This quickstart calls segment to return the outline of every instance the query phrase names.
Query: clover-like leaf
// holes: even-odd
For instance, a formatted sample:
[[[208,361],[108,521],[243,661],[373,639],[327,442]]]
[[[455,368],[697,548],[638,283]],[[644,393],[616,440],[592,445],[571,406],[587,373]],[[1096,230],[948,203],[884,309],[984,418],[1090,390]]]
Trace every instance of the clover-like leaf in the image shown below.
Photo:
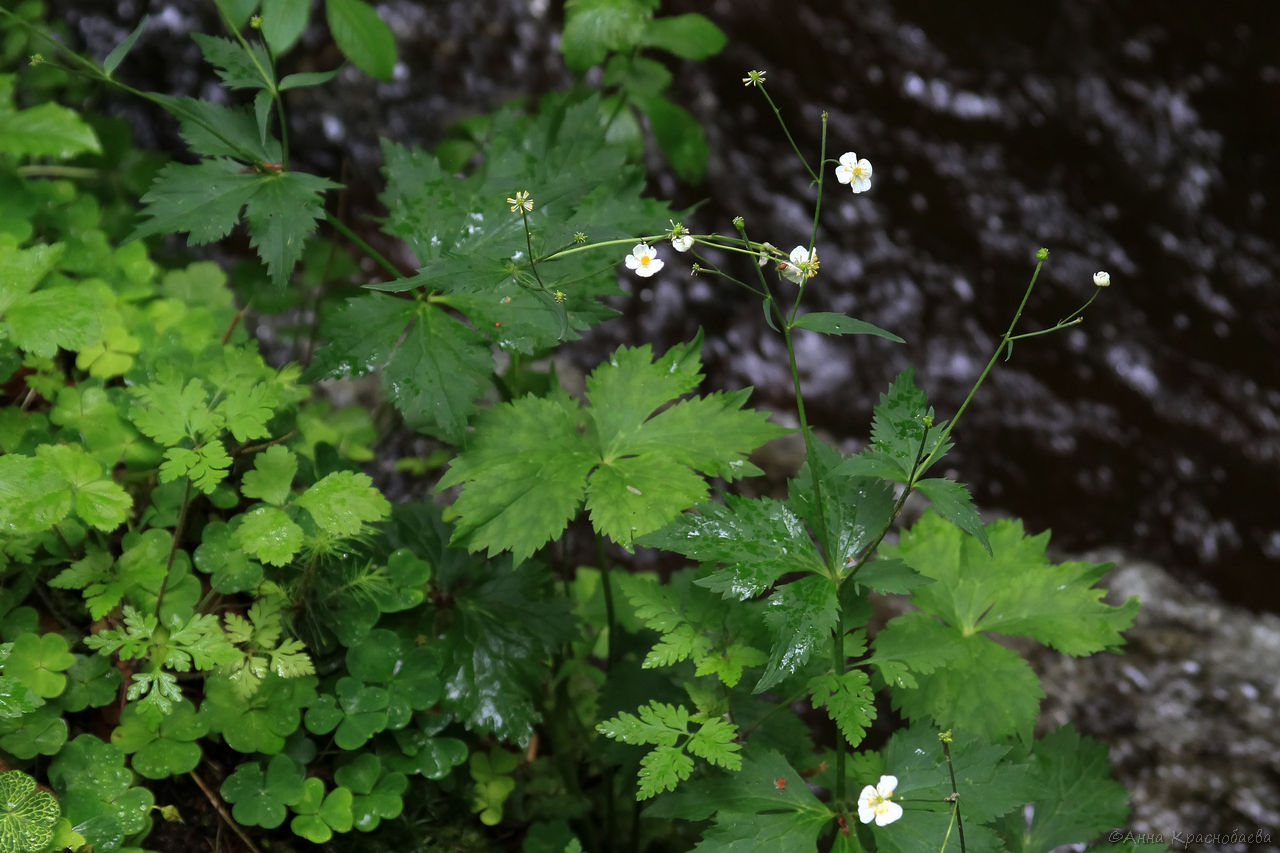
[[[233,804],[233,817],[242,824],[272,829],[281,825],[287,815],[286,807],[299,803],[304,798],[304,781],[302,769],[291,757],[282,753],[272,757],[264,774],[258,761],[239,764],[234,773],[224,781],[220,790],[223,797]]]
[[[349,789],[340,786],[326,795],[323,781],[316,777],[310,777],[304,781],[302,798],[292,806],[297,815],[289,824],[293,832],[319,845],[331,839],[334,832],[349,832],[353,826],[354,820],[352,811],[353,795]]]
[[[7,853],[17,853],[41,851],[49,845],[53,837],[53,828],[61,814],[59,806],[54,797],[46,791],[37,791],[35,779],[20,770],[0,771],[0,851]]]
[[[284,748],[286,738],[298,729],[302,716],[301,709],[316,700],[316,680],[313,675],[287,679],[267,672],[258,691],[247,699],[238,694],[227,678],[214,676],[206,681],[205,699],[199,712],[211,731],[220,732],[228,745],[240,752],[276,754]]]
[[[66,687],[65,672],[76,660],[69,650],[69,643],[61,634],[51,632],[41,635],[30,633],[23,634],[15,640],[9,655],[4,664],[6,674],[16,678],[39,696],[46,698],[58,697]]]
[[[198,716],[195,707],[184,698],[153,728],[149,719],[132,704],[127,705],[121,717],[119,726],[112,732],[111,742],[132,755],[132,768],[142,776],[152,780],[187,773],[199,763],[202,752],[197,740],[208,733],[208,723]]]

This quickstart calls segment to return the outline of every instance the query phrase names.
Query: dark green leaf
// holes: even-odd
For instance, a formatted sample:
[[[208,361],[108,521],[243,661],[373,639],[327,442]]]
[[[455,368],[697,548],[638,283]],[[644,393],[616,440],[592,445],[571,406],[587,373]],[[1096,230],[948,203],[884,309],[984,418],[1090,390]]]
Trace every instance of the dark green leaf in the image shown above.
[[[720,52],[726,44],[727,38],[721,29],[703,15],[696,13],[688,13],[679,15],[652,19],[647,22],[641,40],[642,45],[663,49],[685,59],[702,60]]]
[[[282,79],[278,87],[280,91],[322,85],[337,76],[341,69],[336,69],[326,72],[312,72],[296,73],[288,75]]]
[[[849,317],[845,314],[826,312],[811,312],[798,317],[792,327],[801,328],[829,335],[847,335],[866,334],[881,337],[899,343],[906,343],[903,339],[870,323]]]
[[[769,660],[764,673],[753,690],[757,693],[769,689],[799,671],[814,653],[823,654],[829,650],[831,634],[835,628],[839,609],[836,586],[828,577],[810,575],[787,584],[775,592],[766,604],[765,621],[773,637]]]
[[[247,200],[246,217],[249,224],[252,244],[265,264],[274,283],[279,286],[286,284],[294,266],[301,257],[307,240],[314,230],[316,220],[323,216],[323,192],[341,186],[317,176],[299,172],[271,172],[259,176],[259,190]]]
[[[568,0],[565,9],[565,22],[560,49],[570,70],[580,74],[603,60],[610,51],[626,51],[638,44],[652,13],[645,5],[634,0]]]
[[[390,80],[396,59],[396,50],[394,37],[389,27],[382,21],[374,7],[360,0],[325,0],[326,15],[331,34],[342,53],[364,72],[381,80]]]
[[[150,15],[145,15],[130,34],[118,45],[110,51],[103,61],[103,70],[110,77],[116,69],[131,50],[133,46],[145,29],[150,19]]]
[[[304,30],[309,18],[311,5],[310,0],[262,0],[262,25],[260,31],[273,52],[278,57],[289,51]],[[286,89],[283,80],[279,89]]]
[[[941,516],[978,540],[990,554],[992,550],[986,532],[968,489],[965,485],[949,479],[930,478],[918,481],[915,486],[930,499],[934,508]]]
[[[678,175],[690,183],[699,183],[705,174],[709,152],[708,142],[700,124],[691,113],[662,96],[636,93],[632,99],[647,116],[660,149]]]

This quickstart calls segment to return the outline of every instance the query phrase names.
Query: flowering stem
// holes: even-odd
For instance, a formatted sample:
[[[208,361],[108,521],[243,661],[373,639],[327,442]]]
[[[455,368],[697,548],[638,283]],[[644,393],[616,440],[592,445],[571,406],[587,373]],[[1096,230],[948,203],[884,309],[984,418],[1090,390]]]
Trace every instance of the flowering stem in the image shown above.
[[[802,164],[813,180],[820,181],[819,177],[810,166],[791,135],[784,120],[781,115],[780,111],[768,93],[765,86],[760,83],[757,87],[773,111],[788,141],[800,160]]]
[[[926,470],[941,450],[955,425],[959,421],[1001,354],[1012,338],[1014,330],[1033,290],[1044,261],[1039,259],[1021,301],[1008,328],[1002,337],[985,367],[956,413],[943,430],[939,439],[919,470],[922,472]]]
[[[953,815],[960,839],[961,853],[967,853],[963,827],[963,822],[960,810],[959,794],[956,783],[953,762],[949,747],[952,738],[951,732],[947,731],[939,735],[950,778],[952,790],[951,800],[953,805]]]
[[[817,189],[809,247],[810,258],[816,257],[815,251],[816,241],[823,190],[823,172],[820,168],[817,178]],[[788,325],[793,324],[799,309],[804,290],[809,277],[802,274],[790,317],[787,321]],[[825,157],[828,123],[828,114],[824,111],[821,115],[820,164],[825,163]]]

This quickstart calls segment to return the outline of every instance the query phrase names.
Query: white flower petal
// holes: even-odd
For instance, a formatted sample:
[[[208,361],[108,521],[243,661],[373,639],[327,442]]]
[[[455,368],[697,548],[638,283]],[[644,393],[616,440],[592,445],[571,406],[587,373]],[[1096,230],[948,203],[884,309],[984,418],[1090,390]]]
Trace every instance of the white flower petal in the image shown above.
[[[1107,287],[1110,283],[1110,277],[1108,272],[1104,271],[1099,271],[1094,274],[1093,279],[1095,285],[1099,287]]]
[[[686,252],[693,246],[693,238],[688,235],[681,235],[676,237],[672,238],[671,242],[673,247],[679,252]]]
[[[899,804],[889,801],[885,801],[879,808],[875,817],[876,826],[885,826],[901,818],[903,814],[903,809]]]
[[[882,775],[880,778],[876,787],[876,792],[882,797],[891,797],[898,783],[897,777],[892,775]]]

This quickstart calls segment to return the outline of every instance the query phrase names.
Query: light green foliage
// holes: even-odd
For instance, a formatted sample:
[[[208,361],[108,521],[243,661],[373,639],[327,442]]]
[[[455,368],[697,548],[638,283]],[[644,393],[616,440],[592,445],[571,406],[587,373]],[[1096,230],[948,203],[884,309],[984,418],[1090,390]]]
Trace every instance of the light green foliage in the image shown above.
[[[0,718],[0,749],[20,759],[29,759],[39,755],[56,755],[68,738],[68,727],[56,705],[45,704],[17,717]]]
[[[477,751],[471,754],[469,764],[470,774],[475,783],[472,810],[478,813],[482,823],[493,826],[501,822],[503,814],[503,804],[515,788],[515,780],[512,775],[518,764],[518,756],[495,747],[487,753]]]
[[[53,839],[53,829],[60,816],[60,809],[54,797],[46,791],[37,791],[35,779],[20,770],[0,771],[0,853],[41,853]]]
[[[700,720],[691,717],[686,707],[651,701],[638,709],[638,716],[625,711],[598,724],[596,730],[607,737],[634,745],[650,745],[655,747],[641,759],[637,800],[647,799],[665,791],[674,790],[678,783],[688,779],[695,766],[690,753],[713,764],[733,770],[741,769],[740,743],[735,742],[737,727],[725,720],[716,717]],[[690,722],[697,724],[697,729],[690,729]]]
[[[875,407],[871,435],[871,447],[845,461],[841,467],[841,473],[878,477],[905,483],[915,474],[924,473],[915,470],[917,463],[928,457],[937,447],[946,425],[946,421],[933,421],[933,427],[926,428],[924,421],[926,417],[933,419],[933,409],[928,406],[925,394],[914,383],[914,370],[909,368],[899,373]],[[933,461],[941,458],[950,446],[949,441],[938,452]]]
[[[43,103],[27,109],[15,109],[13,102],[15,74],[0,74],[0,153],[17,157],[48,157],[66,159],[84,152],[101,152],[101,145],[92,127],[76,112],[66,107],[50,102]]]
[[[516,560],[525,559],[549,539],[560,533],[585,501],[596,530],[625,546],[674,519],[679,512],[707,496],[704,476],[739,477],[758,471],[745,459],[747,452],[783,432],[756,412],[742,409],[748,393],[714,394],[673,403],[655,414],[658,407],[694,389],[700,378],[700,338],[654,360],[649,347],[621,348],[587,378],[588,408],[581,409],[563,393],[543,398],[526,397],[485,413],[478,419],[475,437],[453,463],[439,486],[465,485],[453,508],[458,518],[454,540],[475,551],[486,547],[491,555],[510,548]]]
[[[1041,696],[1037,677],[1017,654],[982,635],[986,632],[1026,635],[1073,655],[1088,654],[1120,645],[1120,632],[1131,624],[1138,604],[1134,598],[1117,608],[1101,602],[1103,591],[1093,586],[1110,565],[1072,562],[1052,566],[1045,556],[1048,534],[1027,538],[1019,522],[999,521],[986,528],[993,550],[989,555],[978,542],[930,513],[901,537],[900,545],[885,551],[935,582],[916,590],[914,601],[924,614],[906,614],[893,620],[876,638],[876,659],[908,661],[915,674],[907,676],[900,665],[881,664],[886,681],[904,688],[893,692],[895,702],[912,718],[931,717],[940,725],[984,732],[995,739],[1016,733],[1027,739]],[[984,702],[980,697],[999,693],[1005,697],[1001,703]]]
[[[253,470],[246,472],[242,480],[241,492],[245,497],[259,499],[265,503],[277,506],[283,506],[291,493],[293,481],[297,472],[297,457],[283,445],[273,445],[255,456]]]
[[[855,747],[862,741],[867,729],[875,718],[874,697],[867,674],[861,670],[854,669],[841,674],[827,673],[814,677],[808,684],[814,708],[826,707],[829,716],[837,725],[841,733],[851,746]]]
[[[64,673],[74,662],[74,657],[70,654],[68,642],[61,634],[49,633],[41,635],[27,633],[20,636],[14,641],[4,662],[4,674],[15,678],[38,696],[48,699],[59,696],[66,686],[67,679]]]
[[[0,519],[10,533],[32,533],[46,529],[60,522],[71,513],[93,527],[105,531],[112,531],[125,521],[132,507],[132,500],[122,487],[104,475],[101,464],[81,448],[64,445],[41,445],[34,457],[10,455],[0,460]]]
[[[291,678],[314,674],[314,666],[300,641],[283,636],[283,609],[288,601],[277,591],[267,591],[251,605],[246,616],[229,612],[224,618],[226,639],[237,648],[240,657],[222,665],[222,672],[227,676],[234,692],[245,699],[254,694],[269,671],[282,678]]]
[[[294,502],[308,511],[315,523],[324,533],[337,538],[346,538],[358,535],[372,522],[384,520],[389,515],[389,503],[373,486],[368,475],[345,471],[331,473],[313,485]]]
[[[221,793],[224,799],[233,804],[232,816],[241,824],[272,829],[281,825],[287,814],[285,807],[297,804],[304,797],[304,778],[302,770],[293,759],[283,753],[271,757],[265,775],[259,762],[247,762],[240,764],[221,786]]]

